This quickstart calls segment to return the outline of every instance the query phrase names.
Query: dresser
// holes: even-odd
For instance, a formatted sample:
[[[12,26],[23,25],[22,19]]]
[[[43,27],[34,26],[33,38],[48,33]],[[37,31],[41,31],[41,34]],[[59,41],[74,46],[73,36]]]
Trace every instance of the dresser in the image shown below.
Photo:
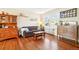
[[[73,24],[70,24],[58,25],[57,29],[57,33],[59,37],[61,37],[65,38],[69,40],[78,41],[78,28],[76,27],[78,27],[76,23],[75,24],[71,23]]]

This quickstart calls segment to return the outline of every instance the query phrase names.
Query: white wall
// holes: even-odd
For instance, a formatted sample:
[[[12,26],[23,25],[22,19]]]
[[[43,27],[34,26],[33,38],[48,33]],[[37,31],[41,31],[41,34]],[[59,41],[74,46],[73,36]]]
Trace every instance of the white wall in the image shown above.
[[[17,22],[17,24],[19,28],[25,26],[38,26],[39,16],[33,15],[34,16],[25,17],[19,16]],[[33,19],[31,18],[36,19],[32,21],[31,19]]]

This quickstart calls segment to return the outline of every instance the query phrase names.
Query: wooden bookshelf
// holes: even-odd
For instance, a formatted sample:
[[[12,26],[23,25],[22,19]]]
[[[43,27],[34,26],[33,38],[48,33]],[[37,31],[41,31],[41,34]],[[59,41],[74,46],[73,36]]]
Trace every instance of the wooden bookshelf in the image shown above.
[[[12,38],[16,38],[18,34],[17,31],[17,16],[15,15],[11,15],[2,13],[1,15],[0,13],[0,41]]]

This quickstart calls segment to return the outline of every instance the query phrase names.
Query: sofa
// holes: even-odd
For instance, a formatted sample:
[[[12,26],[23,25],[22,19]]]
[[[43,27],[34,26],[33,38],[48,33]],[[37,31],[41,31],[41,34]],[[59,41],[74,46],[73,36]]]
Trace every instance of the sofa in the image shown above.
[[[19,31],[20,32],[20,36],[25,37],[33,37],[34,36],[34,32],[40,31],[44,31],[45,30],[41,29],[37,26],[23,26],[25,27],[21,27]]]

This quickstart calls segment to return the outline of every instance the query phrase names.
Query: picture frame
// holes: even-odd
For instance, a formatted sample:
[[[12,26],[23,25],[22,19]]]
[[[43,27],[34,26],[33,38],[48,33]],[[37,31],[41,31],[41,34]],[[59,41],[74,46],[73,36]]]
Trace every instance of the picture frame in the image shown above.
[[[72,17],[76,17],[77,15],[77,8],[72,8],[74,9],[70,9],[65,11],[61,11],[60,14],[60,18],[65,18]]]

